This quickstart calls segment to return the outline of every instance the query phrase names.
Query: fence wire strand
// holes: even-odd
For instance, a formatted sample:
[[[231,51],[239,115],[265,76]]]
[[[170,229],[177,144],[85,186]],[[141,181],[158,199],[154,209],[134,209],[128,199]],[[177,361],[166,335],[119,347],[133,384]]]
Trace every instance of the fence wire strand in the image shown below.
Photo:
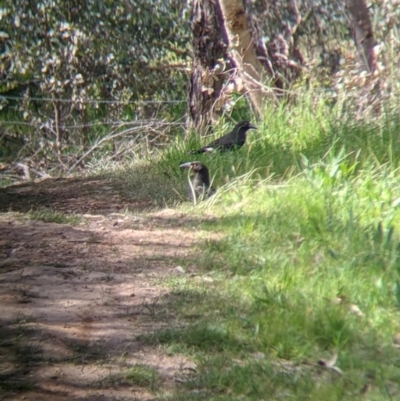
[[[79,99],[55,98],[35,97],[22,97],[6,95],[0,95],[0,99],[15,100],[19,100],[23,101],[28,100],[33,101],[54,102],[67,103],[90,104],[122,104],[120,105],[136,104],[140,103],[141,105],[160,104],[176,104],[185,103],[187,100],[143,100],[127,101],[117,100],[95,99],[87,99],[83,100]]]
[[[99,120],[87,123],[65,124],[61,121],[57,123],[58,129],[66,130],[70,130],[99,127],[121,128],[128,127],[148,128],[149,123],[155,129],[161,127],[174,127],[183,126],[185,117],[184,115],[172,122],[167,122],[162,119],[142,119],[129,121],[113,120]],[[27,100],[32,101],[47,102],[51,103],[58,102],[68,104],[85,104],[136,105],[158,105],[157,110],[159,106],[164,104],[169,105],[186,103],[186,100],[170,100],[124,101],[100,99],[92,99],[78,100],[62,98],[30,97],[22,97],[7,95],[0,95],[0,101],[13,100],[22,102]],[[37,117],[29,121],[29,118],[21,118],[21,120],[0,120],[0,127],[9,126],[24,126],[39,129],[50,129],[56,125],[55,118],[49,117],[40,121]],[[71,123],[71,116],[66,118]]]

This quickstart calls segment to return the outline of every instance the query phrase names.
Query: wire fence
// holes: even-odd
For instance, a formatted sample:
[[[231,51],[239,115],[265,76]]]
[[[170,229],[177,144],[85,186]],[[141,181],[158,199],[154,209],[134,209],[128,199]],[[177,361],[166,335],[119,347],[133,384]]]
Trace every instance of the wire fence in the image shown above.
[[[92,123],[71,125],[67,125],[59,124],[59,128],[64,129],[64,130],[100,126],[109,126],[121,128],[125,126],[132,127],[138,126],[139,127],[148,128],[150,124],[154,126],[161,125],[164,127],[177,127],[182,126],[185,122],[178,122],[185,117],[181,117],[181,118],[174,122],[169,122],[155,119],[151,120],[142,120],[127,122],[123,122],[119,120],[111,121],[99,121]],[[0,126],[3,125],[28,126],[35,128],[48,128],[50,123],[33,123],[22,121],[14,121],[8,120],[6,121],[0,121]]]
[[[0,106],[3,106],[0,112],[4,114],[0,121],[0,126],[21,126],[30,127],[36,129],[51,129],[56,125],[58,129],[70,131],[87,128],[106,127],[112,128],[137,127],[149,128],[149,124],[153,129],[160,125],[164,128],[169,127],[171,128],[184,125],[185,113],[175,111],[169,114],[173,116],[173,121],[166,121],[162,113],[166,108],[161,109],[160,106],[171,106],[180,104],[184,104],[188,101],[183,99],[177,100],[139,100],[129,101],[102,99],[85,99],[63,98],[0,95]],[[154,117],[150,118],[141,118],[142,114],[140,110],[135,114],[134,109],[132,112],[132,119],[127,121],[128,117],[121,115],[122,110],[108,113],[111,117],[106,119],[99,117],[98,118],[91,116],[91,122],[82,122],[82,118],[78,115],[72,115],[73,105],[97,105],[99,104],[129,106],[127,105],[148,106],[155,106],[151,112]],[[56,117],[54,112],[48,111],[39,113],[27,108],[26,111],[22,108],[18,110],[14,105],[13,113],[7,113],[7,105],[8,101],[24,102],[29,101],[55,104],[56,103],[70,105],[70,109],[65,111],[63,115]],[[15,117],[19,113],[21,118]]]
[[[0,111],[0,153],[13,155],[14,162],[13,166],[26,166],[25,170],[29,172],[32,165],[40,172],[39,166],[45,157],[47,165],[57,165],[65,172],[70,173],[84,161],[89,159],[99,149],[102,156],[115,160],[126,154],[146,151],[166,145],[179,131],[184,132],[186,107],[174,109],[176,104],[185,104],[187,100],[161,100],[127,101],[104,99],[83,99],[0,95],[0,103],[3,107]],[[82,113],[75,105],[86,105],[91,110],[96,104],[119,105],[123,107],[97,112]],[[49,108],[31,107],[30,101],[54,104],[59,103],[59,107]],[[138,106],[149,105],[151,110],[138,109],[135,113],[135,107],[128,111],[122,106]]]
[[[122,105],[135,104],[147,105],[156,104],[177,104],[184,103],[188,100],[137,100],[131,101],[119,100],[97,99],[85,99],[59,98],[33,97],[23,97],[4,95],[0,95],[0,99],[17,100],[25,101],[28,100],[32,101],[55,102],[63,103],[92,104],[118,104]]]

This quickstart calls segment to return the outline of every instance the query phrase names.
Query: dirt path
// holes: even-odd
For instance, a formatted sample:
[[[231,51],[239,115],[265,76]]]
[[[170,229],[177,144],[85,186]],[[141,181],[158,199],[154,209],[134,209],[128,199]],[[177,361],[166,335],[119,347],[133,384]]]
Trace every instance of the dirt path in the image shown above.
[[[151,381],[142,386],[127,376],[129,369],[140,366],[155,372],[164,389],[171,389],[196,366],[193,362],[182,357],[165,355],[160,349],[146,346],[138,339],[138,335],[149,334],[158,329],[175,325],[178,321],[169,307],[168,291],[162,282],[171,275],[183,274],[178,267],[179,259],[190,257],[198,237],[187,225],[187,216],[168,210],[147,214],[132,215],[114,213],[103,209],[98,205],[111,205],[102,199],[97,203],[91,202],[91,208],[97,214],[86,214],[78,225],[48,223],[16,217],[15,213],[5,213],[6,204],[19,211],[29,210],[26,200],[38,202],[38,195],[47,202],[53,198],[52,209],[79,212],[80,202],[73,187],[65,193],[66,181],[39,186],[33,185],[1,190],[0,197],[3,213],[0,218],[0,400],[149,400],[155,397],[149,389]],[[56,191],[56,187],[63,191],[62,196]]]

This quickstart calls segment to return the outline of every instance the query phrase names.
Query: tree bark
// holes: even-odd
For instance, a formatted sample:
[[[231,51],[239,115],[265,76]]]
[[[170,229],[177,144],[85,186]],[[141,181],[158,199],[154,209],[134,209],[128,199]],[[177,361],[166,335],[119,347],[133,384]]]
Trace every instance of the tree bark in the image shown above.
[[[265,67],[259,60],[256,53],[256,44],[253,39],[244,6],[243,0],[193,0],[192,13],[192,24],[194,57],[190,81],[189,110],[192,125],[201,133],[207,133],[209,128],[217,118],[226,100],[226,95],[230,96],[227,83],[234,82],[236,91],[247,95],[256,113],[261,117],[262,111],[262,102],[264,97],[262,81]]]
[[[229,42],[229,52],[237,70],[237,74],[242,80],[244,86],[244,90],[248,95],[257,114],[261,117],[262,113],[262,107],[263,95],[262,84],[264,72],[264,67],[258,59],[256,52],[256,47],[251,34],[243,2],[243,0],[219,0],[224,19],[224,23]]]
[[[223,27],[223,20],[220,8],[218,2],[213,0],[193,0],[191,26],[192,24],[194,57],[193,62],[190,82],[189,101],[189,112],[192,124],[201,133],[207,133],[211,126],[214,119],[215,105],[221,93],[226,75],[224,71],[225,69],[223,65],[226,58],[228,40]]]
[[[376,43],[373,32],[371,20],[368,8],[365,0],[346,0],[346,6],[351,16],[351,25],[353,32],[354,39],[357,49],[362,68],[372,74],[377,70],[377,54],[375,49]]]

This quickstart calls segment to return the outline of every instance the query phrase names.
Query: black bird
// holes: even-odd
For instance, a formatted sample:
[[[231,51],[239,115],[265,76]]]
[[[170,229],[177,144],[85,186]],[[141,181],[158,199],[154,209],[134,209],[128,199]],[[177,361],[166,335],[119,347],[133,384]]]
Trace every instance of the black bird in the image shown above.
[[[196,154],[208,152],[211,152],[217,149],[222,152],[237,149],[241,147],[245,144],[246,138],[246,134],[249,129],[258,129],[248,121],[242,121],[236,125],[232,131],[210,143],[210,144],[199,149],[189,152],[192,154]]]
[[[192,162],[187,162],[180,165],[181,170],[182,168],[189,169],[190,173],[194,171],[194,173],[189,180],[189,197],[191,201],[196,203],[198,201],[211,196],[215,194],[215,188],[211,187],[209,173],[208,168],[202,163],[198,161],[194,161]]]

